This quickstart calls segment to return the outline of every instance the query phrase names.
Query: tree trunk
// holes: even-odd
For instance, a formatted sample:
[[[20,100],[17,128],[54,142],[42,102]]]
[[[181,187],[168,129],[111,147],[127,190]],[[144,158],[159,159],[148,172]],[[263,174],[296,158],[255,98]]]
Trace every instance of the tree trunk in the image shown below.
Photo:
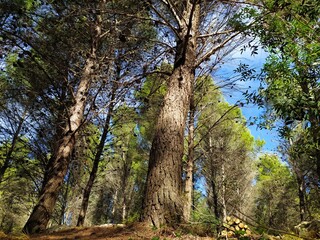
[[[121,220],[122,218],[122,223],[124,223],[126,219],[127,215],[127,198],[126,189],[128,186],[128,181],[130,174],[132,162],[132,159],[128,159],[125,152],[122,152],[122,158],[124,163],[122,177],[121,181],[122,197],[122,215]],[[127,144],[129,144],[128,142]]]
[[[75,98],[75,103],[70,111],[70,122],[65,128],[64,135],[62,136],[57,149],[50,160],[46,174],[45,181],[37,204],[34,208],[23,230],[25,233],[36,233],[45,230],[54,208],[58,195],[58,193],[68,168],[69,161],[69,157],[73,149],[75,144],[77,131],[82,122],[86,98],[86,94],[89,88],[91,80],[90,74],[91,76],[92,67],[96,64],[93,58],[87,60],[85,71]]]
[[[185,68],[180,67],[174,70],[168,92],[165,99],[165,103],[159,117],[155,136],[152,144],[147,180],[147,186],[145,207],[144,211],[145,219],[151,222],[157,227],[161,225],[181,222],[183,210],[182,209],[183,204],[181,198],[182,190],[181,167],[182,169],[183,146],[185,124],[187,112],[187,107],[191,90],[190,85],[190,70]],[[178,78],[182,78],[180,83]]]
[[[90,55],[86,61],[78,88],[74,98],[74,103],[70,109],[68,121],[64,129],[63,134],[58,142],[57,147],[48,164],[45,178],[38,202],[34,208],[28,220],[23,229],[24,233],[36,233],[45,230],[54,209],[58,194],[68,168],[69,159],[75,145],[77,133],[82,124],[87,95],[92,81],[92,76],[97,65],[97,59],[96,55],[101,33],[101,25],[102,21],[101,16],[98,15],[95,23],[95,35],[92,41]]]
[[[218,197],[218,193],[216,175],[217,175],[216,170],[217,172],[217,168],[214,164],[213,160],[211,158],[210,163],[210,168],[211,180],[210,184],[211,184],[212,197],[214,213],[216,219],[219,220],[220,218],[220,213]],[[209,136],[209,153],[210,153],[209,157],[213,156],[213,151],[212,138],[213,137]]]
[[[184,220],[185,222],[189,222],[191,217],[192,199],[193,193],[193,183],[194,161],[194,121],[195,109],[193,96],[191,96],[190,104],[189,119],[189,124],[188,130],[189,128],[188,137],[188,148],[187,165],[186,170],[185,191],[185,196],[184,213],[183,211],[184,216]]]
[[[62,199],[60,215],[59,221],[59,225],[61,225],[65,224],[65,218],[66,220],[65,214],[67,207],[69,191],[70,183],[70,175],[69,175],[67,180],[65,192],[63,194],[63,199]]]
[[[306,207],[305,200],[305,192],[304,181],[301,177],[297,175],[298,189],[299,202],[300,218],[301,222],[305,220]]]
[[[89,179],[84,190],[82,200],[80,212],[78,217],[77,226],[83,226],[88,206],[90,196],[94,182],[95,181],[99,165],[102,154],[109,130],[110,122],[114,107],[114,104],[116,88],[114,86],[111,95],[110,104],[107,117],[106,118],[105,124],[97,150],[94,160],[92,170],[91,170]]]
[[[225,163],[223,159],[222,162],[223,160],[221,168],[222,186],[221,199],[221,218],[222,222],[226,222],[227,215],[226,202],[226,182],[225,167]]]
[[[195,75],[196,49],[196,38],[198,27],[198,23],[200,16],[200,8],[199,3],[192,3],[188,0],[182,22],[184,26],[180,26],[180,35],[177,44],[177,52],[173,71],[169,79],[168,89],[164,101],[158,120],[150,154],[149,166],[147,178],[146,192],[144,210],[144,220],[152,224],[157,227],[164,225],[173,225],[182,221],[183,217],[182,182],[182,160],[184,148],[184,135],[186,120],[192,92],[192,85]],[[189,19],[189,23],[185,23],[185,19]]]
[[[112,214],[112,223],[115,223],[117,219],[117,211],[118,195],[118,190],[116,190],[113,196],[113,202],[111,214]]]

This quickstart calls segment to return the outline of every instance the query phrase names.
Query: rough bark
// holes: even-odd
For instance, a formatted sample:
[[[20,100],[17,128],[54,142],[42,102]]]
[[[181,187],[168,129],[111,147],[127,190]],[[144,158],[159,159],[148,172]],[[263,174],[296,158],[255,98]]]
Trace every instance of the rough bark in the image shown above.
[[[191,218],[192,199],[193,193],[193,183],[194,161],[194,121],[195,109],[193,97],[191,97],[190,106],[189,117],[188,130],[189,128],[188,135],[188,149],[187,164],[186,169],[185,190],[185,198],[184,211],[183,213],[185,222],[189,222]]]
[[[173,224],[182,220],[182,201],[181,197],[182,191],[182,181],[181,177],[182,173],[183,141],[187,109],[184,103],[189,101],[190,92],[188,84],[190,74],[188,69],[184,69],[180,68],[176,69],[172,76],[173,80],[165,100],[165,104],[160,114],[156,131],[151,150],[147,182],[146,202],[144,212],[146,220],[151,222],[157,227],[166,224]],[[181,77],[181,71],[184,76],[180,83],[184,88],[179,88],[179,83],[177,79]]]
[[[97,59],[96,55],[101,33],[101,25],[102,21],[101,16],[97,15],[94,30],[95,28],[95,35],[92,40],[90,56],[86,60],[81,79],[74,97],[74,103],[69,111],[69,117],[60,140],[58,142],[56,150],[53,153],[48,165],[45,178],[38,202],[35,206],[28,220],[23,229],[24,232],[29,234],[41,232],[45,230],[53,212],[60,188],[62,184],[68,168],[70,156],[74,148],[76,141],[77,133],[83,121],[84,111],[86,103],[87,94],[90,88],[95,67],[97,66]]]
[[[77,225],[78,226],[83,226],[87,211],[90,196],[94,182],[96,178],[97,173],[101,157],[103,153],[104,146],[106,141],[109,130],[110,122],[114,107],[115,92],[116,90],[114,87],[111,96],[109,109],[108,114],[106,118],[105,125],[100,140],[94,160],[92,169],[90,173],[89,179],[83,192],[81,207],[78,218]]]
[[[70,123],[65,129],[63,136],[62,136],[56,151],[53,155],[49,162],[48,170],[46,173],[46,180],[43,185],[39,200],[24,227],[23,231],[27,233],[36,233],[45,230],[51,216],[58,196],[58,192],[60,188],[67,170],[69,162],[69,157],[73,149],[75,144],[77,131],[82,122],[86,96],[90,83],[90,75],[92,70],[91,67],[94,66],[94,59],[88,59],[87,62],[84,75],[81,82],[75,98],[75,103],[70,112]]]
[[[169,79],[168,88],[158,120],[150,154],[146,191],[144,211],[144,220],[158,227],[165,225],[173,225],[183,220],[182,183],[182,165],[184,134],[186,120],[192,92],[192,82],[195,76],[196,44],[196,37],[200,15],[200,11],[199,3],[192,3],[188,1],[185,8],[183,25],[180,26],[180,35],[177,44],[177,52],[173,71]],[[184,19],[189,19],[188,24]]]

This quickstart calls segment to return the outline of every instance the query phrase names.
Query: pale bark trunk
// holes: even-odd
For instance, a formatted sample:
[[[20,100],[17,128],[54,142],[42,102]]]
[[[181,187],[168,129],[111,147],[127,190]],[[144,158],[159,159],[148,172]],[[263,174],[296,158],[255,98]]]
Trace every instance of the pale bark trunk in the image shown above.
[[[64,193],[63,194],[63,199],[62,201],[60,214],[59,225],[61,225],[65,224],[65,213],[67,208],[68,196],[69,189],[70,183],[70,176],[69,176],[66,184],[66,188]]]
[[[177,44],[177,49],[176,58],[173,71],[170,77],[167,91],[161,111],[158,120],[150,154],[149,167],[148,171],[144,211],[144,220],[152,224],[157,227],[164,225],[173,225],[183,220],[182,183],[182,165],[184,134],[186,119],[190,102],[190,97],[192,93],[192,82],[195,76],[196,44],[196,36],[198,28],[198,23],[200,15],[200,11],[199,2],[194,5],[188,1],[185,13],[184,19],[190,19],[189,26],[180,26],[181,33],[180,40]]]
[[[122,197],[122,214],[121,218],[123,223],[125,222],[127,214],[127,197],[126,192],[128,179],[130,174],[131,166],[132,162],[131,159],[127,159],[126,153],[124,152],[122,152],[122,158],[124,163],[122,177],[121,181]],[[129,144],[128,142],[127,144]]]
[[[193,193],[193,183],[194,161],[194,121],[195,109],[193,97],[191,97],[190,105],[188,130],[189,128],[188,137],[188,148],[187,165],[186,170],[185,191],[185,196],[184,213],[183,211],[184,216],[184,220],[185,222],[189,222],[191,218],[192,199]]]
[[[302,179],[301,176],[297,176],[298,188],[299,203],[300,217],[301,222],[305,220],[306,207],[305,200],[305,189],[303,177]]]
[[[111,214],[112,212],[112,222],[115,222],[116,217],[117,219],[116,214],[117,209],[118,195],[118,190],[116,190],[114,194],[113,201],[112,210]]]
[[[127,207],[126,200],[126,196],[124,196],[122,207],[122,223],[125,223],[127,214]]]
[[[70,109],[68,121],[64,129],[63,134],[58,142],[57,148],[50,159],[41,193],[39,199],[23,229],[24,233],[37,233],[45,230],[53,212],[58,195],[59,190],[63,182],[64,177],[67,171],[70,156],[74,148],[76,141],[76,136],[79,128],[82,124],[87,95],[92,81],[92,77],[94,70],[97,65],[97,59],[96,54],[101,33],[101,25],[102,21],[101,16],[97,15],[97,18],[95,26],[95,35],[93,38],[90,55],[85,64],[80,82],[74,98],[74,103]]]
[[[69,157],[74,147],[76,139],[76,133],[82,122],[86,96],[90,83],[91,67],[95,65],[93,59],[88,59],[86,65],[83,77],[75,98],[75,103],[70,112],[70,124],[65,128],[65,132],[60,141],[58,148],[50,160],[46,178],[47,179],[43,186],[38,203],[34,208],[23,230],[27,233],[33,233],[45,230],[54,208],[57,199],[58,193],[66,173],[69,161]]]

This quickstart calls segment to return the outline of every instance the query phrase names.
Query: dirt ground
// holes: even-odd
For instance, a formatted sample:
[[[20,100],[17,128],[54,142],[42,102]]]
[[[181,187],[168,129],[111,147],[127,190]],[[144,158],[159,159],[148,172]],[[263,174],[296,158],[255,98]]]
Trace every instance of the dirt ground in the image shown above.
[[[166,240],[172,239],[199,240],[212,240],[216,238],[205,236],[194,236],[191,234],[183,233],[179,230],[168,229],[154,230],[149,226],[147,226],[141,223],[136,223],[136,224],[125,226],[105,225],[93,227],[72,227],[58,230],[46,233],[32,235],[30,236],[23,235],[17,236],[2,236],[2,238],[0,234],[0,239],[17,240],[103,240],[107,239],[116,240]]]

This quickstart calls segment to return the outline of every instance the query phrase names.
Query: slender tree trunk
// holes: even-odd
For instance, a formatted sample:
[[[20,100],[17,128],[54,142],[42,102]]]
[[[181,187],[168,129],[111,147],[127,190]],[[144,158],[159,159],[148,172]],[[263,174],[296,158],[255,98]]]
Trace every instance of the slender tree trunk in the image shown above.
[[[109,130],[111,117],[113,112],[116,88],[114,87],[111,94],[110,104],[103,131],[95,156],[92,169],[90,173],[90,176],[85,188],[83,194],[80,212],[78,217],[77,226],[83,226],[86,215],[87,210],[90,196],[94,182],[96,178],[97,173],[101,157],[103,153],[104,146],[106,141]]]
[[[221,199],[221,218],[222,222],[226,222],[227,213],[226,204],[226,182],[225,167],[225,163],[223,159],[222,162],[223,160],[221,168],[222,186]]]
[[[124,223],[126,219],[127,213],[127,199],[126,190],[128,186],[127,186],[129,175],[130,177],[130,172],[131,168],[132,160],[127,158],[126,153],[124,152],[122,152],[122,157],[124,164],[123,169],[123,173],[121,181],[122,195],[122,222]],[[129,144],[128,142],[127,144]]]
[[[144,220],[152,224],[157,227],[164,225],[173,225],[182,221],[183,217],[182,184],[182,160],[184,148],[184,133],[187,115],[190,102],[190,97],[192,93],[192,85],[195,75],[196,49],[196,38],[198,27],[198,23],[200,16],[200,8],[199,3],[192,3],[187,0],[183,21],[184,26],[180,26],[180,39],[177,43],[177,52],[173,71],[169,79],[168,89],[164,101],[158,120],[150,154],[144,210]],[[190,19],[187,25],[185,19]]]
[[[118,194],[118,190],[116,190],[114,194],[113,198],[112,213],[111,211],[112,215],[112,223],[115,223],[116,218],[117,220],[116,212],[117,214],[117,210]]]
[[[216,181],[216,165],[215,167],[212,160],[210,160],[210,164],[211,180],[210,184],[211,184],[212,197],[213,202],[214,214],[216,219],[220,219],[220,213],[218,197],[218,191]],[[209,150],[210,156],[213,156],[213,150],[212,139],[210,135],[209,138]]]
[[[97,15],[94,30],[95,28],[95,36],[93,36],[90,55],[86,61],[78,88],[74,98],[74,103],[70,109],[68,121],[64,129],[63,134],[58,142],[57,148],[50,159],[45,178],[38,202],[35,206],[28,220],[23,229],[24,232],[30,234],[40,232],[45,230],[53,212],[58,195],[59,190],[61,186],[68,167],[70,156],[75,146],[77,133],[82,124],[87,95],[92,81],[92,76],[97,65],[97,58],[96,54],[101,34],[101,26],[102,20],[100,15]],[[105,0],[101,0],[101,3],[106,1]]]
[[[67,180],[65,192],[64,191],[63,197],[60,215],[59,224],[60,225],[66,224],[65,223],[65,214],[67,207],[68,198],[70,182],[70,177],[69,175]]]
[[[300,217],[301,222],[305,220],[306,207],[305,200],[305,194],[304,179],[299,176],[297,176],[298,188],[299,203]]]
[[[125,195],[123,197],[122,212],[122,223],[124,223],[126,219],[127,215],[127,199]]]
[[[185,195],[184,214],[184,220],[185,222],[189,222],[191,217],[192,199],[193,195],[193,183],[194,161],[194,121],[195,109],[193,96],[191,96],[190,104],[189,119],[188,130],[189,128],[188,137],[188,148],[187,165],[186,170],[185,191]]]
[[[220,219],[220,214],[218,202],[218,195],[215,179],[212,179],[211,182],[211,186],[213,197],[214,213],[216,219]]]

